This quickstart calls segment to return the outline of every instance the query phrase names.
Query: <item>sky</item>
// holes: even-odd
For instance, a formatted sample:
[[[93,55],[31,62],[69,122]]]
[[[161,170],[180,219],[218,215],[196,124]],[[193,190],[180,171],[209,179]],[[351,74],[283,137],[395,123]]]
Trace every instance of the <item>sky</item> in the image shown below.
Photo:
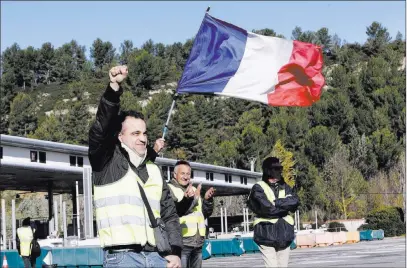
[[[399,30],[405,38],[406,14],[405,1],[273,1],[234,1],[193,1],[164,2],[156,1],[147,2],[131,1],[60,1],[29,1],[25,2],[15,1],[1,1],[1,52],[16,42],[23,49],[31,45],[39,49],[44,42],[51,42],[56,48],[74,39],[81,45],[85,45],[89,56],[89,49],[95,39],[100,38],[104,41],[110,41],[119,53],[120,44],[125,40],[132,40],[135,47],[139,47],[150,38],[156,43],[171,44],[175,42],[184,42],[189,38],[195,37],[207,7],[211,6],[210,15],[236,25],[249,31],[255,29],[270,28],[279,34],[283,34],[287,38],[291,38],[291,33],[295,26],[301,27],[303,31],[309,30],[316,31],[323,27],[327,27],[332,35],[336,33],[341,39],[351,43],[355,42],[364,43],[366,39],[366,29],[373,21],[377,21],[387,28],[390,34],[394,38]]]

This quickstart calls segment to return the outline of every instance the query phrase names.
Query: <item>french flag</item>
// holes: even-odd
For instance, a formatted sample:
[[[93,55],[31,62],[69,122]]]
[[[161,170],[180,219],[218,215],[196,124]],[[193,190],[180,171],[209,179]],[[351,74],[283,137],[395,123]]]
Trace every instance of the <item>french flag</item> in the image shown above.
[[[177,93],[206,94],[214,94],[261,102],[273,106],[309,106],[320,99],[325,80],[321,72],[323,64],[322,52],[320,47],[313,44],[273,37],[264,36],[249,32],[236,26],[213,17],[206,13],[195,40],[177,88]]]

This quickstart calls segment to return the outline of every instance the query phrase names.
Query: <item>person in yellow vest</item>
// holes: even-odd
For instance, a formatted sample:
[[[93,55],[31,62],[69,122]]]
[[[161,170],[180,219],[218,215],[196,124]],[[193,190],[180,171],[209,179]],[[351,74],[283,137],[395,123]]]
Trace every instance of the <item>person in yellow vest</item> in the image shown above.
[[[289,259],[290,245],[294,239],[294,219],[288,212],[295,212],[299,205],[299,199],[291,187],[286,184],[282,176],[282,172],[283,168],[278,158],[274,157],[267,157],[262,164],[262,181],[257,182],[252,188],[248,198],[247,205],[254,212],[255,216],[253,224],[254,226],[254,241],[258,244],[266,267],[287,267]]]
[[[92,168],[94,192],[94,203],[99,240],[104,251],[104,267],[160,267],[177,268],[181,266],[180,258],[183,245],[179,220],[171,194],[158,166],[153,163],[160,148],[156,148],[156,152],[148,145],[146,123],[142,114],[135,111],[120,111],[120,99],[123,89],[120,85],[128,74],[127,66],[115,66],[109,72],[110,82],[101,98],[96,115],[96,119],[89,131],[89,160]],[[152,210],[147,209],[143,199],[147,199]],[[152,224],[159,220],[159,228],[153,228]],[[150,215],[155,218],[151,224]],[[161,239],[166,237],[165,232],[169,239]]]
[[[30,217],[26,218],[22,221],[22,227],[17,228],[17,248],[19,253],[23,260],[25,268],[31,268],[31,267],[35,268],[35,266],[36,258],[32,257],[31,254],[31,243],[34,238],[35,229],[32,229],[30,225]]]
[[[183,268],[198,268],[202,266],[202,249],[206,236],[205,218],[209,218],[213,211],[213,196],[215,191],[213,187],[210,187],[206,192],[203,199],[201,197],[201,183],[196,189],[191,183],[191,169],[190,164],[186,161],[180,160],[175,164],[173,175],[173,179],[169,182],[169,186],[173,198],[176,204],[177,212],[180,218],[184,246],[182,251],[181,262]]]

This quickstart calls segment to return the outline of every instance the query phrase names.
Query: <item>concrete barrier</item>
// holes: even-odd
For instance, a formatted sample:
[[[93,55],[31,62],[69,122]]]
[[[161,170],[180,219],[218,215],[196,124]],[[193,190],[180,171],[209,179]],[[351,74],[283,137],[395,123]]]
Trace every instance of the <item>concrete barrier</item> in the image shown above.
[[[297,247],[303,248],[301,247],[314,247],[316,243],[315,238],[315,234],[304,234],[298,235],[297,233],[296,240]]]
[[[360,235],[358,231],[352,231],[350,232],[346,232],[346,243],[356,243],[360,241]]]
[[[341,245],[347,242],[346,233],[347,232],[334,232],[332,233],[333,237],[333,244],[336,245]]]
[[[328,246],[332,244],[332,237],[328,234],[330,233],[315,233],[315,242],[316,246],[320,247],[323,246]]]

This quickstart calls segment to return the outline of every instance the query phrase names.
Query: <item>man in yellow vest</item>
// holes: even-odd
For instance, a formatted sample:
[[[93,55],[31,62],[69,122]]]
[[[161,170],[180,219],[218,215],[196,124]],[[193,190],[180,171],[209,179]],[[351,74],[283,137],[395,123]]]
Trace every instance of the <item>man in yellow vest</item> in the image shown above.
[[[183,245],[179,220],[171,194],[158,166],[153,163],[157,155],[152,148],[148,146],[146,123],[141,113],[133,111],[120,111],[120,97],[124,90],[120,85],[128,74],[127,66],[116,66],[109,71],[110,82],[101,98],[96,115],[96,120],[91,127],[89,133],[89,158],[92,169],[94,189],[94,204],[99,238],[104,251],[104,267],[160,267],[177,268],[181,266],[180,258]],[[153,228],[152,224],[159,220],[161,228]],[[163,239],[163,233],[168,234],[168,240]],[[148,203],[151,209],[147,209],[144,198]],[[151,224],[150,217],[154,219]]]
[[[295,212],[299,205],[299,201],[298,197],[292,189],[284,181],[282,174],[283,168],[278,158],[270,157],[264,160],[262,164],[263,173],[262,177],[262,181],[257,182],[252,188],[247,203],[248,207],[254,212],[255,216],[253,224],[254,226],[254,240],[259,246],[266,267],[287,267],[289,259],[290,245],[294,239],[294,221],[289,212]]]
[[[31,268],[31,267],[35,268],[35,266],[36,258],[31,257],[31,243],[34,237],[35,228],[34,230],[33,230],[30,225],[30,219],[29,217],[24,219],[22,223],[22,227],[17,228],[17,248],[19,253],[23,260],[25,268]]]
[[[209,188],[202,199],[200,194],[201,190],[201,183],[197,188],[193,187],[190,181],[191,179],[191,169],[190,165],[187,161],[179,160],[174,167],[173,178],[169,184],[172,196],[176,204],[177,212],[180,218],[184,246],[181,257],[181,263],[183,268],[200,268],[202,265],[202,247],[205,241],[206,233],[205,219],[209,217],[213,211],[213,196],[215,191],[213,187]]]

